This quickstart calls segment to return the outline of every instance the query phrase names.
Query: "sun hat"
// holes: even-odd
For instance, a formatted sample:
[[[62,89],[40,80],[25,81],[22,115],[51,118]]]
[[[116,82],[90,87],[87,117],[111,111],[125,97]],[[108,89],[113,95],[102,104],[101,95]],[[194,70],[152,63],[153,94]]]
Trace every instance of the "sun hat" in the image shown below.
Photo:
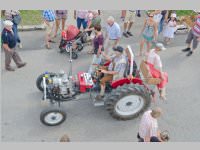
[[[163,50],[167,50],[166,49],[162,43],[156,43],[155,46],[156,47],[163,51]]]
[[[176,18],[177,15],[174,13],[172,13],[171,16],[172,17]]]
[[[13,22],[9,20],[5,20],[4,22],[4,26],[13,26]]]

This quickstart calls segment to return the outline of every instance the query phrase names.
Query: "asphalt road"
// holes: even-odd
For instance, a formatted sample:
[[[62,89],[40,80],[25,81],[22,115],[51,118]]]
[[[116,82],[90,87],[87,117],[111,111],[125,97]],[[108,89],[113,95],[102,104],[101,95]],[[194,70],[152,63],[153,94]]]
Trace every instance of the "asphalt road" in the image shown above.
[[[100,141],[133,142],[137,141],[136,135],[138,130],[138,127],[141,116],[133,120],[127,121],[118,121],[112,118],[103,107],[94,107],[87,94],[81,95],[78,100],[65,103],[62,105],[67,113],[67,119],[62,125],[54,127],[48,127],[43,125],[39,119],[40,112],[49,106],[41,102],[42,94],[36,87],[35,83],[37,76],[46,71],[58,72],[61,68],[67,72],[69,68],[68,55],[58,53],[58,44],[53,45],[54,49],[50,50],[44,49],[44,31],[33,31],[29,32],[19,32],[24,46],[23,50],[18,50],[20,55],[28,64],[25,68],[18,69],[14,72],[8,72],[4,70],[4,54],[2,53],[1,59],[2,65],[1,69],[2,79],[2,136],[2,141],[15,142],[35,142],[46,141],[51,142],[58,141],[59,137],[66,133],[69,135],[72,141],[81,142]],[[184,42],[187,34],[181,34],[176,36],[171,45],[167,46],[167,50],[160,53],[164,68],[169,73],[169,83],[167,86],[167,103],[157,100],[156,104],[152,104],[151,107],[160,106],[163,110],[163,115],[158,122],[161,129],[170,131],[170,141],[180,142],[189,141],[187,142],[200,141],[200,135],[199,131],[200,125],[199,113],[200,103],[199,98],[200,86],[200,70],[199,66],[200,62],[199,58],[200,54],[199,47],[194,55],[188,58],[181,50],[185,46]],[[134,36],[128,39],[123,37],[121,41],[121,45],[125,46],[129,43],[136,54],[139,49],[139,42],[140,40],[139,33],[142,27],[144,18],[137,18],[137,21],[132,29]],[[73,73],[80,71],[87,71],[92,57],[86,53],[90,47],[85,47],[83,51],[79,54],[79,58],[73,62]],[[122,27],[122,22],[120,22],[120,11],[103,11],[102,17],[104,21],[109,15],[113,15]],[[74,24],[75,22],[70,16],[67,23]],[[137,62],[141,61],[137,57]],[[162,40],[161,36],[158,40]]]

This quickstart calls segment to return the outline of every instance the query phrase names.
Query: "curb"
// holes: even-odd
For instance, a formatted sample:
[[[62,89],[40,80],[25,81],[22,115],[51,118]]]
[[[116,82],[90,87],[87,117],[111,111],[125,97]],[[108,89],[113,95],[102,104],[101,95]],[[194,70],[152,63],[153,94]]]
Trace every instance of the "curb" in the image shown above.
[[[46,29],[44,25],[43,24],[41,25],[24,25],[26,26],[19,25],[18,27],[18,31],[32,31],[41,30],[45,30]]]

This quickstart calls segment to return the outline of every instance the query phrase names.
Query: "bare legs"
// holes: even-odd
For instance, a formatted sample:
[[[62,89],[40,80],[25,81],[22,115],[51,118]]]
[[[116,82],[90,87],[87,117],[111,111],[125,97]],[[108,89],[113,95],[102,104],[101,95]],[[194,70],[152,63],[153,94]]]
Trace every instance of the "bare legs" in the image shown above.
[[[61,22],[62,20],[62,30],[66,29],[65,28],[65,25],[66,19],[56,19],[56,27],[54,37],[58,36],[57,35],[58,30]]]
[[[139,56],[142,56],[143,54],[144,43],[146,43],[147,47],[147,52],[149,52],[151,47],[151,43],[145,40],[146,39],[141,39],[143,40],[140,42],[140,49]]]

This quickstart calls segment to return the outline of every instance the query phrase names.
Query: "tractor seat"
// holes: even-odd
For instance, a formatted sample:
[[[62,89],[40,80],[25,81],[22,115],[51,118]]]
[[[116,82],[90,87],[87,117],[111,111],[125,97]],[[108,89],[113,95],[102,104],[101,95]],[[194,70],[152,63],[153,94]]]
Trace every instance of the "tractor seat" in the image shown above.
[[[148,67],[144,60],[143,59],[140,65],[140,70],[144,78],[143,77],[144,82],[151,85],[155,85],[160,84],[161,80],[160,78],[153,78],[151,74],[150,75]]]

